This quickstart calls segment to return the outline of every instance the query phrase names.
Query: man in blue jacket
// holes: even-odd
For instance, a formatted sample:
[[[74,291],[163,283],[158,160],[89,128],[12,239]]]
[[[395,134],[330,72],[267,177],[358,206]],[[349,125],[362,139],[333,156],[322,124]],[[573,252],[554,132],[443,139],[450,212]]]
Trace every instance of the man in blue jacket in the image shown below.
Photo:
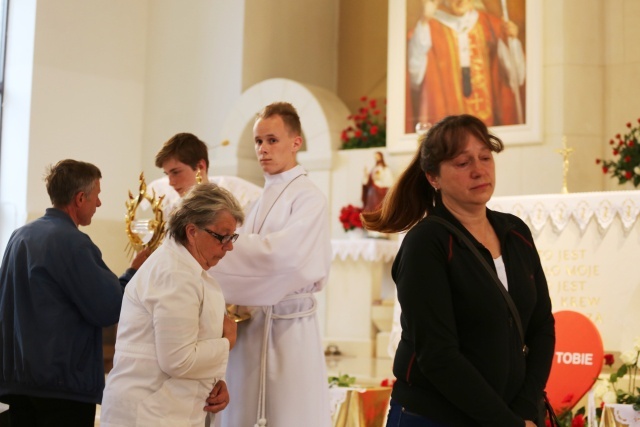
[[[7,245],[0,270],[0,401],[9,404],[10,427],[33,426],[63,426],[93,427],[95,418],[96,404],[101,402],[104,385],[104,371],[102,345],[102,328],[115,324],[119,318],[124,287],[148,255],[147,251],[140,252],[134,259],[129,269],[119,278],[107,267],[97,246],[77,227],[89,225],[96,210],[102,203],[99,198],[101,171],[93,164],[72,160],[62,160],[50,169],[45,179],[47,191],[54,207],[47,209],[44,216],[14,231]]]

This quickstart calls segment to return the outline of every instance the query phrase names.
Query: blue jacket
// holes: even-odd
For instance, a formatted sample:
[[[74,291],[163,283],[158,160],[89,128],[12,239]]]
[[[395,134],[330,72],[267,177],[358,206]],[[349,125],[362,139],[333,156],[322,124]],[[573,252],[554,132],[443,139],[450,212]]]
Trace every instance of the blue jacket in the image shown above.
[[[100,403],[104,386],[104,372],[102,342],[102,328],[118,323],[124,287],[136,270],[130,269],[119,279],[103,262],[101,252],[88,236],[80,231],[66,212],[49,207],[44,216],[14,231],[7,245],[0,270],[0,328],[1,350],[0,395],[15,394],[49,398],[58,398],[93,403]]]

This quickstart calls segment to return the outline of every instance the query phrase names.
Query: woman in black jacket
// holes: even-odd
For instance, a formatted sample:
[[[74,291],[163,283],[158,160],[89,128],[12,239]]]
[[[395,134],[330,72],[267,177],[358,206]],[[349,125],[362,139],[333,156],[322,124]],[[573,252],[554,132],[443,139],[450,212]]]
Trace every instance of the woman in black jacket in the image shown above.
[[[392,271],[402,311],[402,337],[394,359],[394,373],[397,379],[393,391],[387,426],[448,426],[534,427],[538,417],[539,404],[551,366],[555,341],[554,324],[547,284],[529,228],[516,216],[489,210],[486,206],[495,189],[495,167],[493,154],[502,151],[503,143],[489,132],[483,122],[472,115],[449,116],[435,125],[422,137],[419,152],[385,199],[379,211],[363,215],[366,228],[386,233],[409,230],[396,257]],[[501,280],[499,285],[460,237],[432,217],[444,218],[469,240]],[[523,331],[524,343],[506,300],[498,286],[504,286],[514,303]]]

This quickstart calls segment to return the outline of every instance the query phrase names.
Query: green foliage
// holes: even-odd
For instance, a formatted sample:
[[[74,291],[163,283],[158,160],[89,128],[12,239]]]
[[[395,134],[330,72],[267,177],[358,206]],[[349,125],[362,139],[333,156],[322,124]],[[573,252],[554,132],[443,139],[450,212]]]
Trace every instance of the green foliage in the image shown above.
[[[351,386],[355,383],[356,379],[355,377],[352,377],[347,374],[339,374],[339,376],[329,376],[328,378],[328,382],[330,386],[346,387],[350,387]]]

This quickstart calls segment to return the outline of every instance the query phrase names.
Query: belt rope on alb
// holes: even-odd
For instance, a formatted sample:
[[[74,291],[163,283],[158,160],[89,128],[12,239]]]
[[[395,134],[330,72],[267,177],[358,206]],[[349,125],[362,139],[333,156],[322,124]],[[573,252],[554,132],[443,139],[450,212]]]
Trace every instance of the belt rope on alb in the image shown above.
[[[267,427],[266,410],[266,380],[268,343],[269,339],[273,320],[286,319],[295,319],[309,316],[313,314],[317,311],[317,303],[315,298],[312,293],[301,293],[286,296],[281,302],[307,298],[312,299],[312,305],[309,309],[295,313],[285,314],[274,314],[273,311],[274,306],[269,306],[265,308],[265,320],[263,336],[263,341],[261,353],[260,364],[259,391],[258,401],[257,422],[254,427]]]

